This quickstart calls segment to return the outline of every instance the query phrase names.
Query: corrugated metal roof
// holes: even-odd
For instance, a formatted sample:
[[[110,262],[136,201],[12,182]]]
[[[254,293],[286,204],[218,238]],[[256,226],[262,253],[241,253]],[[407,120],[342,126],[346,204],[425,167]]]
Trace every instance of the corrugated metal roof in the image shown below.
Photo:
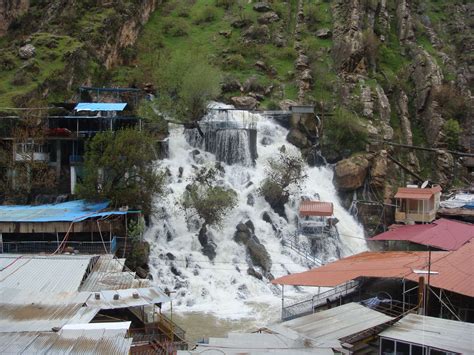
[[[300,338],[296,339],[290,339],[280,334],[264,333],[229,333],[226,338],[209,338],[209,344],[198,344],[197,348],[192,351],[178,351],[178,354],[234,354],[251,354],[255,355],[262,354],[309,354],[330,355],[335,354],[330,347],[325,348],[317,347],[310,343],[305,344],[304,339]]]
[[[37,292],[47,292],[51,293],[70,292],[78,291],[79,287],[86,272],[88,266],[93,256],[87,255],[76,256],[70,255],[47,256],[2,254],[0,257],[0,288],[12,288]]]
[[[357,303],[349,303],[344,305],[324,311],[301,317],[279,324],[279,326],[284,327],[310,338],[318,341],[327,340],[338,340],[361,332],[376,326],[393,320],[393,318],[381,313],[363,306]],[[269,329],[273,329],[270,325]]]
[[[92,293],[86,304],[88,307],[104,309],[112,309],[133,307],[167,302],[171,301],[169,297],[157,287],[152,287],[148,288],[144,288],[104,291],[96,292]],[[96,299],[95,294],[97,293],[100,295],[100,299]],[[113,298],[118,294],[118,300]]]
[[[133,338],[125,338],[125,335],[111,333],[104,329],[92,334],[86,330],[78,330],[74,335],[49,332],[30,332],[18,333],[12,332],[4,333],[0,333],[0,353],[5,354],[17,354],[21,353],[28,354],[122,354],[129,354]]]
[[[412,270],[428,270],[429,252],[366,252],[351,256],[302,273],[292,274],[275,279],[271,283],[286,285],[315,286],[322,286],[333,287],[355,279],[359,277],[392,278],[405,278],[417,282],[420,276]],[[474,242],[468,242],[458,250],[449,252],[441,251],[431,253],[431,270],[438,272],[430,277],[431,286],[474,297]]]
[[[456,250],[474,237],[474,225],[446,219],[439,219],[430,224],[414,225],[408,225],[396,228],[380,234],[372,238],[372,240],[402,240],[424,245],[431,246],[445,250]]]
[[[106,254],[100,256],[93,269],[81,287],[81,291],[91,291],[114,290],[149,287],[150,281],[146,279],[140,279],[136,278],[136,273],[128,270],[124,271],[125,267],[124,259],[120,259],[114,258],[114,256],[110,254]]]
[[[415,344],[425,345],[450,352],[454,352],[464,354],[472,354],[474,351],[474,324],[469,323],[424,316],[415,314],[409,314],[392,326],[381,333],[380,336]]]
[[[301,201],[299,209],[299,214],[303,216],[333,216],[333,204],[329,202],[313,201]]]
[[[405,199],[422,200],[429,200],[435,193],[443,191],[442,190],[440,186],[435,186],[431,188],[411,188],[407,187],[403,188],[399,188],[395,196],[395,198]]]
[[[75,108],[74,110],[77,111],[123,111],[127,105],[127,103],[78,103]]]
[[[22,205],[0,206],[0,222],[58,222],[62,221],[69,222],[78,222],[89,218],[98,217],[114,214],[124,214],[127,212],[117,211],[99,212],[108,206],[110,202],[96,203],[88,203],[83,200],[76,200],[63,203],[33,206],[29,205]]]
[[[50,331],[54,327],[61,327],[69,322],[78,312],[90,296],[88,293],[79,293],[75,292],[71,293],[64,292],[55,294],[6,288],[0,288],[0,332]]]

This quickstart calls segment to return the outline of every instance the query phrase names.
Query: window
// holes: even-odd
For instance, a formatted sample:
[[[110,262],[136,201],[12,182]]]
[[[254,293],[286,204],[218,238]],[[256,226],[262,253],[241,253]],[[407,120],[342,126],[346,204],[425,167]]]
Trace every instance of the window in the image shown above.
[[[412,345],[411,348],[411,354],[414,355],[426,355],[427,353],[426,348],[425,348],[421,346],[416,345]]]
[[[396,355],[410,355],[410,344],[400,342],[396,342]]]
[[[381,343],[381,354],[384,355],[390,355],[395,354],[395,342],[391,340],[382,338]]]

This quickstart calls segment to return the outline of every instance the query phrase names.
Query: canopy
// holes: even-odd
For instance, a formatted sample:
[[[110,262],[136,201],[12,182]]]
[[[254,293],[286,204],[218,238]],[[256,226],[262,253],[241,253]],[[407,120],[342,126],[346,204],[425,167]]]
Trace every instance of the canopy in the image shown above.
[[[423,200],[428,200],[435,194],[442,191],[441,186],[435,186],[431,188],[399,188],[394,198],[402,199]]]
[[[77,111],[123,111],[127,105],[127,103],[78,103],[75,108],[74,110]]]
[[[361,277],[386,278],[393,278],[406,279],[417,282],[420,276],[419,270],[428,271],[429,252],[407,252],[395,251],[393,252],[365,252],[348,257],[305,272],[287,275],[273,280],[272,284],[307,286],[333,287]],[[474,297],[474,244],[471,240],[459,249],[451,252],[440,251],[431,253],[431,266],[430,271],[435,272],[430,275],[430,282],[431,286]]]
[[[101,211],[108,207],[109,202],[93,203],[88,203],[82,199],[63,203],[39,205],[35,206],[29,205],[12,205],[0,206],[0,223],[5,222],[79,222],[90,218],[99,217],[103,217],[111,215],[122,215],[128,213],[125,211]]]
[[[399,227],[380,234],[371,239],[374,240],[407,241],[423,245],[431,246],[445,250],[456,250],[474,237],[474,225],[447,219],[439,219],[430,224],[412,225],[408,225]]]
[[[303,201],[300,203],[299,212],[300,216],[333,216],[333,204],[329,202],[313,201]]]

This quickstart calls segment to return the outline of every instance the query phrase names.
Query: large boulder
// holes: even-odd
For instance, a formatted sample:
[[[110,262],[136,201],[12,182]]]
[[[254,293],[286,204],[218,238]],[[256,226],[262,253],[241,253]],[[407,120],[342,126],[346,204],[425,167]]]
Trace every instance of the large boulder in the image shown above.
[[[24,60],[32,58],[35,55],[36,49],[32,44],[27,44],[19,48],[19,57]]]
[[[309,148],[311,145],[310,141],[308,139],[305,134],[303,134],[300,130],[292,128],[289,132],[287,136],[287,141],[291,143],[301,149],[305,148]]]
[[[258,101],[254,98],[250,96],[240,96],[236,97],[232,97],[231,100],[232,104],[237,108],[247,110],[253,110],[257,107],[258,103]]]
[[[263,245],[254,237],[247,242],[247,250],[251,259],[253,264],[262,268],[265,272],[269,272],[271,268],[272,264],[271,258],[264,245]]]
[[[272,11],[273,12],[267,12],[263,14],[257,19],[258,23],[263,24],[268,24],[276,22],[280,20],[280,19],[277,13]]]
[[[334,182],[338,189],[342,191],[352,191],[357,189],[363,186],[366,178],[369,166],[369,161],[366,156],[361,155],[345,159],[338,162],[335,167]]]
[[[388,161],[387,155],[388,155],[386,150],[383,150],[373,159],[370,171],[371,181],[371,186],[376,189],[380,190],[384,189],[387,177]]]
[[[249,28],[242,32],[242,36],[245,41],[249,42],[253,42],[263,44],[268,43],[271,39],[269,27],[266,25],[253,25],[249,27]]]

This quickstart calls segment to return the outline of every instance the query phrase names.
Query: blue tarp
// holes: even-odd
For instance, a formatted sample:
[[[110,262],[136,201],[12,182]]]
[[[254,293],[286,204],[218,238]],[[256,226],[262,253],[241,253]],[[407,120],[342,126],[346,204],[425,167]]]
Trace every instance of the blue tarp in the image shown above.
[[[25,205],[0,206],[0,222],[77,222],[96,217],[103,217],[111,215],[122,215],[128,213],[120,211],[103,211],[109,204],[109,202],[95,203],[88,203],[83,200],[77,200],[63,203],[40,205],[35,206]]]
[[[127,103],[78,103],[75,108],[75,111],[123,111],[127,105]]]

